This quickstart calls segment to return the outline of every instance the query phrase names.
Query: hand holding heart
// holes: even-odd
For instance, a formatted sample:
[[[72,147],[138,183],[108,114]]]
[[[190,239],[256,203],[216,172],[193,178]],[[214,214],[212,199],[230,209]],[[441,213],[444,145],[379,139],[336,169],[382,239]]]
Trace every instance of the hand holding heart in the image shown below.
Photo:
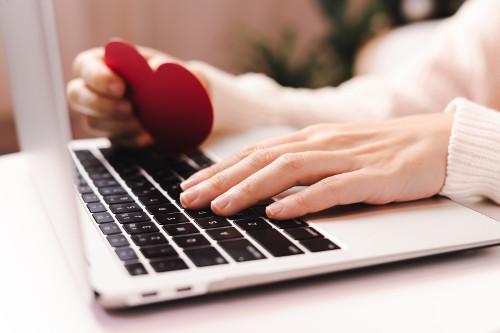
[[[67,86],[67,95],[70,108],[84,115],[84,120],[88,128],[96,134],[109,137],[113,144],[126,147],[140,147],[152,143],[152,138],[135,115],[132,102],[126,94],[127,87],[125,81],[108,67],[104,61],[104,48],[100,47],[81,52],[73,62],[73,68],[76,78],[70,81]],[[138,52],[147,60],[150,67],[154,69],[165,63],[182,63],[177,59],[152,48],[137,47]],[[198,79],[207,87],[209,85],[198,75]]]

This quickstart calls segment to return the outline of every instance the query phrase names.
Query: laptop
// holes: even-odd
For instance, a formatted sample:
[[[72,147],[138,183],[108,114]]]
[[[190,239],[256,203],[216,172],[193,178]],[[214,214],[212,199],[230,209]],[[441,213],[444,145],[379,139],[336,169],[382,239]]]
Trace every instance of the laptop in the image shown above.
[[[500,244],[500,222],[444,198],[435,198],[408,203],[387,205],[377,207],[358,205],[337,208],[308,217],[279,222],[268,220],[263,209],[273,198],[257,204],[228,218],[216,216],[208,209],[186,210],[179,203],[179,183],[194,172],[229,154],[240,145],[220,144],[190,151],[177,156],[167,156],[155,147],[133,151],[115,150],[106,139],[71,140],[52,4],[50,0],[0,1],[0,17],[21,147],[31,167],[32,179],[75,278],[85,292],[106,308],[123,308],[208,294],[228,290],[457,251]],[[249,139],[260,135],[253,132]]]

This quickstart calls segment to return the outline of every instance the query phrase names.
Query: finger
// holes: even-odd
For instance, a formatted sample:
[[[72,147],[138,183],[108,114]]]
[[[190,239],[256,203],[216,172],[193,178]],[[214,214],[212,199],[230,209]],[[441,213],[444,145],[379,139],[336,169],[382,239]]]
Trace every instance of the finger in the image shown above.
[[[254,154],[261,150],[280,145],[299,141],[303,138],[303,134],[300,131],[283,136],[266,140],[258,144],[250,146],[237,154],[227,159],[213,165],[194,174],[182,183],[181,184],[181,189],[186,190],[208,179],[218,173],[234,165],[252,154]]]
[[[267,166],[253,174],[233,187],[228,191],[215,199],[211,204],[212,210],[219,215],[232,215],[248,207],[257,202],[282,192],[296,185],[309,185],[323,178],[352,170],[354,164],[351,157],[341,152],[333,152],[313,151],[302,153],[291,153],[283,155]]]
[[[103,55],[104,53],[103,48],[94,48],[81,53],[77,56],[74,62],[73,68],[75,75],[81,77],[85,82],[88,85],[94,90],[109,97],[120,98],[124,96],[126,88],[125,82],[106,65],[103,60]]]
[[[129,117],[132,113],[132,106],[129,100],[121,99],[112,99],[98,94],[87,87],[83,79],[78,78],[70,81],[67,86],[67,92],[68,102],[71,108],[74,110],[87,115],[95,117],[110,118],[118,118]]]
[[[293,218],[320,211],[337,205],[341,205],[362,202],[366,200],[376,188],[376,178],[364,170],[358,170],[352,172],[344,173],[332,176],[324,179],[312,185],[305,189],[290,195],[272,204],[266,208],[266,214],[273,219],[280,220]]]
[[[188,208],[199,208],[208,206],[211,201],[215,198],[240,182],[249,176],[271,163],[283,154],[310,150],[310,144],[306,142],[285,144],[269,148],[256,151],[237,163],[225,169],[184,192],[181,196],[181,201],[182,205]]]
[[[142,127],[136,119],[132,115],[128,118],[120,119],[108,119],[97,117],[90,116],[86,116],[85,119],[86,124],[89,130],[94,133],[100,135],[111,137],[128,136],[132,135],[137,134],[144,131]]]

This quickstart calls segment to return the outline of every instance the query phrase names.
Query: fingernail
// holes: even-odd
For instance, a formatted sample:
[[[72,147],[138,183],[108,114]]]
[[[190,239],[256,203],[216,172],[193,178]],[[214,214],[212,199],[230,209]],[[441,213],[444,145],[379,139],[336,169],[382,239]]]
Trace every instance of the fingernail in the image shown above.
[[[181,193],[180,198],[183,205],[192,203],[197,198],[199,194],[197,189],[196,188],[192,188],[185,192]]]
[[[116,82],[110,82],[108,86],[109,91],[114,95],[116,96],[120,96],[123,94],[122,89],[122,85]]]
[[[231,200],[230,195],[226,194],[219,197],[212,201],[212,206],[216,208],[218,211],[222,210],[229,205],[229,204]]]
[[[283,204],[279,202],[276,202],[266,207],[266,214],[269,216],[274,216],[281,212],[283,210],[284,206]]]

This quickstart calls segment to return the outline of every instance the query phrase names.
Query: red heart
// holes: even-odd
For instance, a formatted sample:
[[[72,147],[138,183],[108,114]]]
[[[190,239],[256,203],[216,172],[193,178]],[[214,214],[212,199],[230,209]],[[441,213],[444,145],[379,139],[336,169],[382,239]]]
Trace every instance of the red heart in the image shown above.
[[[213,109],[208,95],[203,85],[192,73],[180,65],[172,63],[161,64],[154,72],[144,58],[133,45],[123,41],[111,41],[106,45],[104,58],[106,65],[127,82],[127,93],[133,103],[137,117],[146,130],[151,134],[155,142],[169,153],[177,153],[194,148],[204,141],[211,131],[213,120]]]

